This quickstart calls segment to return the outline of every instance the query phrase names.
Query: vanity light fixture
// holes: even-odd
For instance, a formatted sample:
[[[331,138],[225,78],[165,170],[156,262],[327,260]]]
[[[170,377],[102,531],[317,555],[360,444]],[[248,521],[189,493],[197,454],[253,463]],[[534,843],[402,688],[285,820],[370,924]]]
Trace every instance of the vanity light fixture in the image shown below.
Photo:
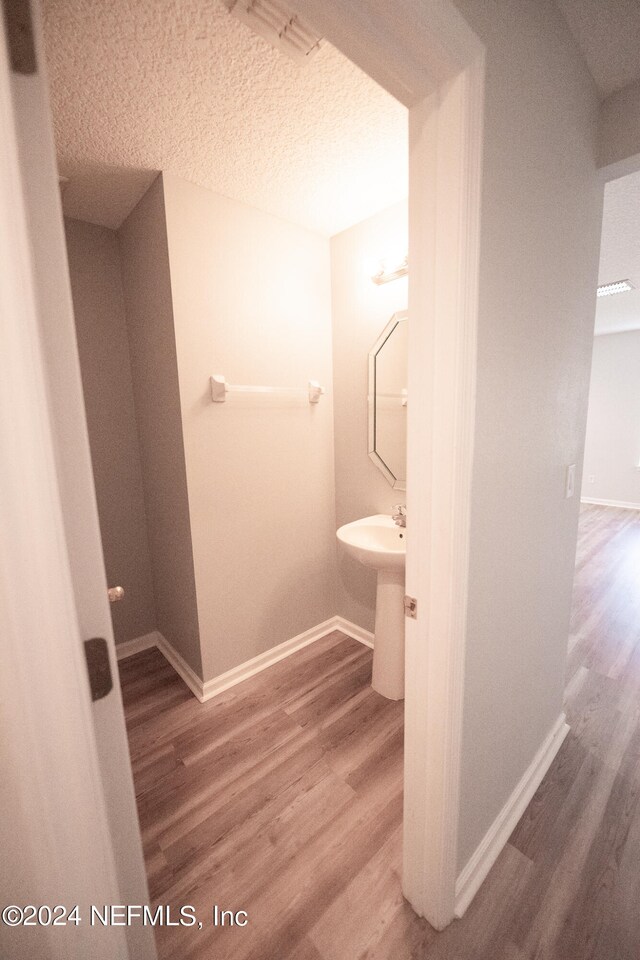
[[[629,291],[634,289],[634,285],[627,279],[618,281],[598,286],[597,289],[597,297],[599,298]]]
[[[408,264],[408,254],[406,254],[403,259],[399,261],[381,260],[378,271],[372,275],[371,279],[377,286],[399,278],[408,274],[409,267]]]

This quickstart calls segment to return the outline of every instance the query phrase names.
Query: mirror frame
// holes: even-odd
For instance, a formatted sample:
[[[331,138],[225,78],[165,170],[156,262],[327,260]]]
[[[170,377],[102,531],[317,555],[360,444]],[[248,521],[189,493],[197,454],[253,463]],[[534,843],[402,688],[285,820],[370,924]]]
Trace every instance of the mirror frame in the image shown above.
[[[376,378],[376,372],[375,367],[377,354],[399,324],[408,320],[408,310],[403,310],[393,314],[368,354],[368,456],[383,474],[393,489],[406,491],[406,478],[402,480],[396,477],[376,450],[375,410],[376,398],[375,390]]]

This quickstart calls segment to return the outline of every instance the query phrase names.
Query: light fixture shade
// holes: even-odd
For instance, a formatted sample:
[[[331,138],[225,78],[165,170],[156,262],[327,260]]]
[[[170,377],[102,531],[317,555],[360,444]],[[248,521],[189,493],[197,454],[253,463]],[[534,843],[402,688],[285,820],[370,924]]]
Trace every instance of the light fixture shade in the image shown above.
[[[399,278],[408,274],[408,254],[399,261],[391,262],[387,260],[380,261],[379,270],[372,275],[371,279],[375,284],[380,285]]]
[[[597,297],[599,298],[629,291],[634,289],[634,285],[627,279],[602,285],[597,287]]]

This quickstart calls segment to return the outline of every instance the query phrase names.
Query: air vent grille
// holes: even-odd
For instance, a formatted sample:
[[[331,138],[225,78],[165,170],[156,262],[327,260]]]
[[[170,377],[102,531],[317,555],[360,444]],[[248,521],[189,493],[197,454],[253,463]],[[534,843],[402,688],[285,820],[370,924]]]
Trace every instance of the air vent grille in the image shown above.
[[[295,13],[283,5],[272,0],[224,0],[231,14],[249,26],[258,34],[271,43],[274,47],[287,55],[299,64],[306,63],[319,49],[321,40]]]

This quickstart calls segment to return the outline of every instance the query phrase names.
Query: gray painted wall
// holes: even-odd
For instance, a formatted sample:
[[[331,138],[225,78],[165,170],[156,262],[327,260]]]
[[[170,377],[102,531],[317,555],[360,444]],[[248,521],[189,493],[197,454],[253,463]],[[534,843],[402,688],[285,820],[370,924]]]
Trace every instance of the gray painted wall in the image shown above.
[[[107,581],[112,586],[120,584],[125,587],[125,599],[111,606],[115,639],[118,644],[156,629],[156,617],[146,525],[143,486],[130,365],[129,349],[117,237],[112,230],[74,220],[65,220],[65,231],[86,414]]]
[[[487,47],[487,59],[480,267],[480,302],[475,456],[473,473],[468,626],[465,679],[459,866],[463,867],[510,795],[561,712],[580,498],[563,499],[566,464],[582,462],[594,319],[603,190],[596,174],[597,94],[564,20],[551,0],[485,0],[455,0],[458,7]]]
[[[594,341],[582,487],[582,495],[586,497],[640,505],[640,330],[594,337]]]
[[[202,666],[181,413],[162,179],[158,177],[119,230],[119,235],[135,404],[141,455],[149,543],[158,628],[197,674],[202,675]]]

